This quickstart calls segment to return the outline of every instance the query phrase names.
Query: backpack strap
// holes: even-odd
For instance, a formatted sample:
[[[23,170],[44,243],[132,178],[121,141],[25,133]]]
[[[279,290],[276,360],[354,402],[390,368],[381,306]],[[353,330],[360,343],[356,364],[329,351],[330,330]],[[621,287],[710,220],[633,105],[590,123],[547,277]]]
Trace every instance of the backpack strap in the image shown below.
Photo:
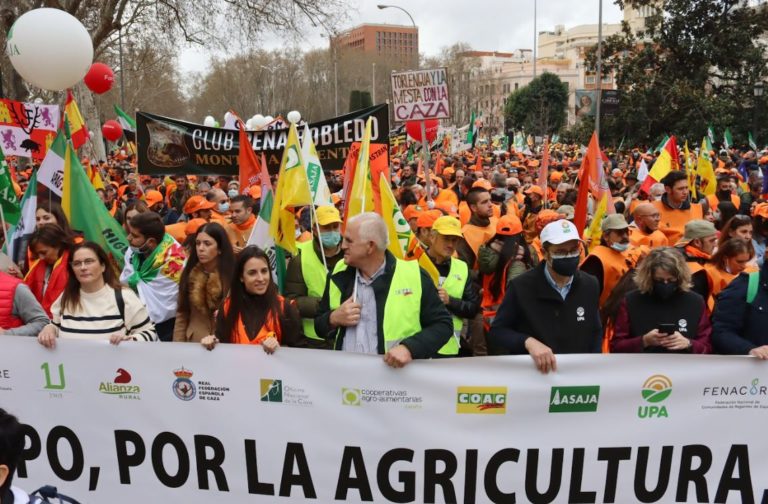
[[[115,294],[116,302],[121,318],[123,326],[127,328],[127,324],[125,322],[125,301],[122,293],[122,289],[121,287],[114,290]]]
[[[758,292],[759,284],[759,278],[760,272],[758,271],[748,273],[748,280],[747,293],[746,298],[747,304],[752,304],[756,297]]]

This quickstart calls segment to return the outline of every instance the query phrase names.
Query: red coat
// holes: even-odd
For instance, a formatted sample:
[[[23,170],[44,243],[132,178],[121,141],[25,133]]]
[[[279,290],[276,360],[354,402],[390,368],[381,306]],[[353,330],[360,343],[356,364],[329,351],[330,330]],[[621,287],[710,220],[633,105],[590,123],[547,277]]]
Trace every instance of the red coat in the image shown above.
[[[66,287],[69,275],[67,265],[69,261],[69,253],[66,249],[54,265],[44,294],[43,289],[47,264],[43,261],[39,260],[34,263],[24,280],[29,287],[32,293],[42,306],[49,318],[52,316],[50,309],[55,300],[59,297]]]

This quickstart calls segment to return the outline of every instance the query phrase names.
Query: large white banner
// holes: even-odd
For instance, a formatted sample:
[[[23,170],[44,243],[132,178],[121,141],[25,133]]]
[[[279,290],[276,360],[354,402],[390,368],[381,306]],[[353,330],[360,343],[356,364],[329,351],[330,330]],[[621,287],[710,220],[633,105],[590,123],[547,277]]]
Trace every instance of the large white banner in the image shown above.
[[[420,361],[398,370],[387,368],[379,357],[310,350],[281,349],[269,357],[258,347],[223,345],[210,352],[195,344],[125,343],[115,348],[105,343],[60,341],[56,350],[46,350],[30,339],[0,336],[0,405],[28,424],[26,449],[16,484],[29,490],[49,483],[84,503],[367,502],[618,502],[766,502],[768,483],[768,391],[768,363],[745,357],[668,356],[559,356],[557,373],[540,375],[528,356]]]

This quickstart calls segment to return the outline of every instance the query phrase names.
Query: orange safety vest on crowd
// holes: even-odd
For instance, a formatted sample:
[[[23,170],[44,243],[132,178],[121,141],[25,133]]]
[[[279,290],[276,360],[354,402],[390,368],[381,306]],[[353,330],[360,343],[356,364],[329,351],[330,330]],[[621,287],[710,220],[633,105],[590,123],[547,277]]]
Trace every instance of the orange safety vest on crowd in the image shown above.
[[[188,223],[183,221],[179,222],[165,226],[165,231],[175,239],[178,243],[182,243],[186,240],[186,235],[185,230]]]
[[[239,317],[236,327],[236,331],[231,336],[231,343],[240,344],[260,344],[270,337],[275,337],[279,343],[282,341],[282,334],[279,319],[272,311],[269,311],[264,324],[260,329],[253,339],[249,337],[241,317]],[[278,298],[281,312],[284,312],[286,299],[279,295]],[[223,308],[226,314],[229,308],[230,299],[226,298]]]
[[[737,275],[728,272],[719,268],[714,264],[706,263],[703,267],[706,273],[709,287],[709,297],[707,300],[707,305],[711,313],[714,308],[715,300],[717,296]]]
[[[630,261],[627,256],[626,252],[619,252],[603,245],[597,245],[589,255],[597,257],[600,261],[603,269],[603,283],[602,290],[599,301],[601,307],[607,299],[624,274],[630,269]]]
[[[649,234],[645,233],[635,226],[631,226],[629,229],[629,238],[631,246],[634,247],[645,246],[651,248],[666,246],[669,246],[669,241],[666,235],[658,229]]]
[[[449,203],[458,206],[459,204],[458,196],[454,191],[445,189],[441,189],[433,200],[435,204],[444,203]],[[422,197],[417,204],[423,208],[427,208],[427,202],[426,197]]]
[[[684,230],[685,224],[691,220],[703,219],[703,210],[701,205],[694,203],[690,205],[690,209],[686,210],[672,209],[668,207],[661,201],[653,201],[652,204],[659,210],[661,217],[659,228],[667,237],[670,245],[674,246],[684,234]]]
[[[708,260],[711,259],[711,255],[705,253],[694,247],[687,245],[684,249],[685,254],[690,257]],[[704,265],[701,261],[692,260],[687,258],[686,262],[692,275],[695,274],[704,269]]]
[[[497,313],[499,307],[504,298],[506,292],[507,278],[507,274],[509,263],[507,263],[507,267],[503,268],[502,275],[501,286],[499,295],[495,297],[492,295],[490,287],[493,280],[498,273],[488,274],[483,275],[482,288],[483,286],[481,305],[483,324],[486,334],[490,331],[490,327]]]
[[[488,242],[496,233],[497,217],[490,218],[490,224],[485,227],[481,227],[470,224],[467,224],[462,227],[462,233],[465,240],[474,253],[476,260],[478,256],[480,246]],[[472,269],[477,270],[477,260],[474,265],[469,265]]]
[[[710,207],[713,211],[718,208],[720,201],[716,194],[711,194],[707,196],[707,201]],[[735,194],[731,193],[730,197],[731,201],[736,208],[739,209],[741,204],[741,201],[739,196]]]

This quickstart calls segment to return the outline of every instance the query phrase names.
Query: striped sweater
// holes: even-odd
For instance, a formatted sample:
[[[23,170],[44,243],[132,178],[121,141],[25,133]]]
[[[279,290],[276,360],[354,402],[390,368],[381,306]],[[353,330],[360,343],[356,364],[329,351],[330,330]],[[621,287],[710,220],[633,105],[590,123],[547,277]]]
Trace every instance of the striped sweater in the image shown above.
[[[154,325],[150,320],[146,307],[133,291],[127,288],[122,288],[122,293],[125,304],[125,320],[122,321],[114,290],[106,284],[101,290],[91,293],[80,291],[80,305],[75,311],[65,310],[62,314],[61,295],[54,303],[51,308],[52,316],[52,323],[59,329],[59,338],[70,338],[100,340],[108,339],[114,333],[129,334],[134,341],[157,341],[157,336]]]

